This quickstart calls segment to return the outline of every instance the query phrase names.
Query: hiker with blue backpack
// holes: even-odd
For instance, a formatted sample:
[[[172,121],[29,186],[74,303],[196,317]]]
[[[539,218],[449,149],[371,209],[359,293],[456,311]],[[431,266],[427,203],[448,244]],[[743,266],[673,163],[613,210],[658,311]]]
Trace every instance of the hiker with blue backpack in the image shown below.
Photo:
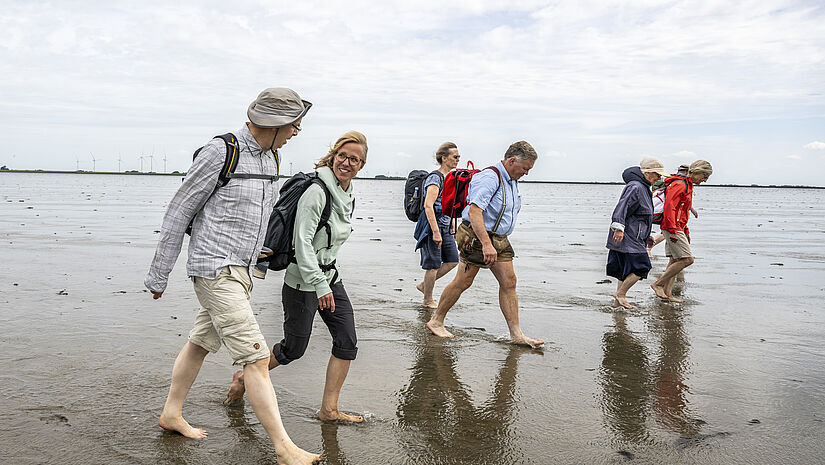
[[[518,180],[525,176],[533,166],[537,157],[535,149],[525,141],[519,141],[510,145],[504,155],[504,159],[492,166],[479,171],[466,172],[470,177],[465,197],[463,189],[454,186],[451,193],[447,188],[452,184],[446,181],[443,200],[452,198],[452,204],[443,205],[453,213],[457,204],[465,205],[460,212],[462,220],[456,232],[456,238],[460,262],[454,279],[443,291],[436,310],[426,325],[433,334],[440,337],[454,337],[445,327],[446,314],[470,286],[481,268],[489,268],[499,284],[499,305],[509,330],[511,343],[535,347],[543,345],[545,341],[528,338],[523,332],[520,325],[515,271],[513,265],[514,251],[508,237],[514,231],[521,204],[521,197],[518,190]]]
[[[441,203],[441,194],[445,177],[449,172],[457,167],[460,157],[456,144],[452,142],[445,142],[438,147],[435,154],[436,160],[439,164],[439,169],[428,174],[421,184],[423,193],[422,206],[414,232],[414,236],[417,241],[416,250],[420,250],[420,265],[425,271],[423,280],[415,287],[424,294],[422,306],[429,308],[437,308],[437,303],[433,298],[433,289],[436,281],[445,275],[457,265],[459,258],[454,236],[450,231],[450,218],[442,212]]]
[[[144,283],[155,299],[160,299],[166,290],[169,276],[180,252],[186,231],[191,229],[186,270],[201,306],[188,340],[175,360],[169,393],[158,422],[160,427],[194,439],[206,438],[207,432],[190,425],[182,416],[183,404],[207,354],[225,345],[235,365],[243,366],[252,408],[274,445],[279,464],[310,464],[322,458],[298,448],[285,432],[267,367],[269,351],[249,302],[252,285],[250,270],[255,264],[265,236],[268,218],[278,194],[278,149],[300,131],[302,120],[312,103],[302,100],[292,89],[270,88],[261,92],[247,109],[248,122],[235,133],[217,137],[196,152],[193,163],[180,187],[171,200],[164,217],[157,248]]]
[[[288,364],[302,357],[308,345],[316,312],[320,314],[332,337],[332,347],[326,373],[326,382],[318,418],[323,421],[363,422],[363,416],[345,414],[338,409],[338,399],[352,360],[357,356],[357,341],[353,309],[336,265],[338,251],[352,231],[351,217],[355,206],[355,195],[351,181],[366,163],[368,146],[365,135],[355,131],[349,131],[339,138],[324,157],[315,165],[317,178],[307,183],[294,208],[294,225],[291,231],[293,248],[290,252],[281,295],[284,314],[283,339],[272,347],[269,357],[269,369]],[[242,400],[245,387],[245,373],[239,370],[235,375],[227,397],[228,402]],[[279,223],[278,217],[270,220],[270,228]],[[287,196],[282,189],[282,198]]]

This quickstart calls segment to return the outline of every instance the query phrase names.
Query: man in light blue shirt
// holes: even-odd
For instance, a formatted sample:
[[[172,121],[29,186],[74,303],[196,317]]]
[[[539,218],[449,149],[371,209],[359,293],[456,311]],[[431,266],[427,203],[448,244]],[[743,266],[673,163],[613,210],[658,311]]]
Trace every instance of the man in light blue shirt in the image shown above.
[[[459,251],[460,264],[454,279],[443,291],[436,310],[426,325],[437,337],[454,337],[444,326],[445,315],[457,301],[463,292],[471,286],[480,268],[490,268],[499,284],[500,307],[509,328],[511,343],[535,347],[545,344],[543,340],[528,338],[520,328],[515,274],[512,261],[515,254],[507,236],[513,232],[522,201],[518,193],[518,180],[529,172],[537,158],[537,153],[527,141],[520,141],[512,144],[505,153],[503,160],[495,165],[476,174],[471,179],[467,196],[467,206],[462,213],[462,223],[458,228],[455,236]]]

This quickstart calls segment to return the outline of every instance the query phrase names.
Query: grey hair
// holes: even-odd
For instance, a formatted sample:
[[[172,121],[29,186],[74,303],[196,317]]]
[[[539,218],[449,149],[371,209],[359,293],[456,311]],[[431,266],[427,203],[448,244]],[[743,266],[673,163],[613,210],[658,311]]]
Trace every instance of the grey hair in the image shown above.
[[[520,161],[535,161],[538,155],[534,148],[526,141],[517,141],[510,145],[506,152],[505,151],[504,160],[515,157]]]

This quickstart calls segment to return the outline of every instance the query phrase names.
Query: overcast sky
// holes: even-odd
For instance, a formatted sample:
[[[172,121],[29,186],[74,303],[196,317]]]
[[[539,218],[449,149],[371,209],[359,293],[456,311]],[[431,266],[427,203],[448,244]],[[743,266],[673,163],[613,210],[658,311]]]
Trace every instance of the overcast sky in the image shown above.
[[[537,149],[540,158],[526,180],[618,181],[623,168],[637,163],[645,156],[660,157],[670,172],[682,163],[705,158],[715,166],[711,183],[825,185],[825,4],[821,0],[799,1],[530,1],[492,0],[345,1],[53,2],[0,0],[0,123],[2,130],[0,164],[19,169],[87,169],[118,170],[143,169],[186,171],[193,151],[215,135],[240,128],[249,102],[265,87],[290,87],[315,104],[303,122],[303,131],[283,148],[282,174],[309,168],[341,133],[353,128],[366,134],[371,149],[362,175],[405,175],[410,169],[434,167],[433,152],[442,141],[455,141],[464,159],[483,167],[498,160],[511,142],[525,139]]]

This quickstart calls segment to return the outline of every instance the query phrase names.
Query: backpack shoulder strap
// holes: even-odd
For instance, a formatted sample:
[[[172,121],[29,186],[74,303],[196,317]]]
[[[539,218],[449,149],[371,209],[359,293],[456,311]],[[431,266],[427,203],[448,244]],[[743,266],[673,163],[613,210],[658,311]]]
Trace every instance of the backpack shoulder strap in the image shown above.
[[[489,166],[488,168],[494,171],[497,175],[499,182],[498,186],[494,192],[491,197],[491,201],[495,195],[502,184],[503,179],[497,167],[493,166]]]
[[[329,225],[329,219],[331,215],[332,203],[333,202],[331,193],[323,181],[318,177],[317,173],[313,173],[311,183],[319,185],[325,194],[325,203],[318,225],[316,229],[316,233],[323,228],[326,230],[327,236],[327,248],[331,248],[331,229]]]
[[[213,138],[219,138],[224,141],[226,148],[226,157],[222,168],[219,174],[218,183],[218,187],[222,187],[226,185],[237,167],[239,156],[239,145],[236,137],[231,133],[226,133]]]

